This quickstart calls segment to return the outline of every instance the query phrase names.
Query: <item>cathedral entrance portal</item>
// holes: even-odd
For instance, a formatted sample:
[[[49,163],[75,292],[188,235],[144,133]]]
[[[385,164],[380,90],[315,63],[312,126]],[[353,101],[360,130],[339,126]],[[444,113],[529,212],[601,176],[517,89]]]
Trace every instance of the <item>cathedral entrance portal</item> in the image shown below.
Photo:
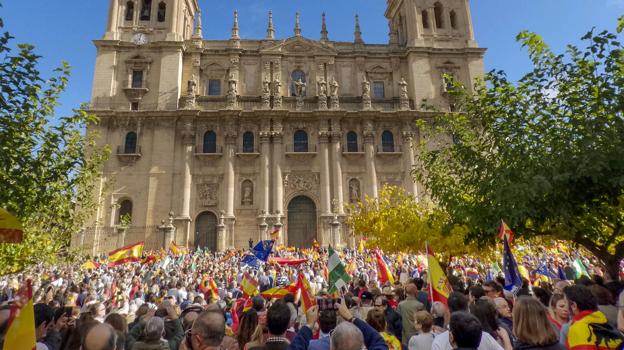
[[[297,196],[290,201],[287,210],[288,245],[300,248],[307,248],[312,246],[314,240],[317,236],[317,228],[316,205],[311,199],[305,196]]]
[[[215,214],[211,212],[203,212],[197,216],[195,224],[195,248],[200,247],[203,249],[208,249],[211,251],[216,251],[217,247],[217,218]]]

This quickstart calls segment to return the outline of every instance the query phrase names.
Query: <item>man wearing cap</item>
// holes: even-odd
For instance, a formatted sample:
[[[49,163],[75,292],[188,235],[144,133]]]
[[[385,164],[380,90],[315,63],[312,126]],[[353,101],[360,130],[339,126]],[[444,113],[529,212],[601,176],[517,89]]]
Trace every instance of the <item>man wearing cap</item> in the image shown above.
[[[360,313],[361,319],[365,320],[367,317],[368,313],[372,308],[373,310],[373,295],[370,291],[366,291],[362,293],[361,292],[360,303]]]

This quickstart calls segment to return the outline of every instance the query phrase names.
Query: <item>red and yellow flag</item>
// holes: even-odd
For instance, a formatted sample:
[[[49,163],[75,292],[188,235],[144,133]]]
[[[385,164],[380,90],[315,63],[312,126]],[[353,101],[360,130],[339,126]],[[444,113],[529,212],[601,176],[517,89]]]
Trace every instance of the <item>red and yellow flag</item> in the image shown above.
[[[285,287],[276,287],[269,289],[259,294],[263,297],[267,299],[280,299],[284,297],[285,295],[290,294],[296,294],[297,290],[297,288],[296,284],[292,284]]]
[[[280,228],[279,226],[275,226],[274,225],[273,230],[271,233],[271,239],[275,241],[278,241],[280,236]]]
[[[316,301],[313,296],[310,285],[302,272],[299,272],[296,287],[301,291],[301,295],[302,305],[305,312],[316,304]]]
[[[219,298],[218,287],[214,279],[210,279],[209,286],[210,289],[212,293],[214,298]]]
[[[248,272],[245,272],[242,279],[241,284],[241,286],[242,290],[245,295],[253,297],[259,293],[258,288],[258,282],[254,279],[249,274]]]
[[[32,289],[31,280],[27,280],[25,285],[18,291],[16,303],[12,304],[7,329],[4,338],[3,350],[34,350],[36,347],[36,336],[35,329],[34,310],[32,296]]]
[[[171,241],[169,248],[170,251],[175,255],[182,255],[186,254],[186,249],[185,247],[181,247],[176,244],[175,241]]]
[[[99,263],[92,260],[90,260],[86,262],[80,267],[84,270],[90,270],[99,268],[100,264]]]
[[[426,243],[426,248],[428,271],[427,277],[430,288],[430,297],[433,302],[439,301],[446,305],[452,289],[444,272],[432,252]]]
[[[504,237],[507,237],[507,240],[510,245],[513,241],[513,237],[514,233],[513,232],[506,223],[502,220],[501,219],[501,224],[499,228],[498,238],[502,241],[504,240]]]
[[[140,242],[138,243],[126,246],[110,252],[108,260],[109,260],[109,266],[116,266],[124,264],[130,262],[135,262],[140,261],[143,253],[144,246],[144,242]]]
[[[379,272],[379,279],[382,284],[384,284],[389,281],[392,284],[396,283],[395,282],[394,278],[391,272],[383,258],[379,252],[380,251],[375,251],[375,257],[377,265]]]
[[[22,242],[23,238],[23,229],[18,219],[14,215],[10,214],[7,210],[0,208],[0,243],[18,243]]]

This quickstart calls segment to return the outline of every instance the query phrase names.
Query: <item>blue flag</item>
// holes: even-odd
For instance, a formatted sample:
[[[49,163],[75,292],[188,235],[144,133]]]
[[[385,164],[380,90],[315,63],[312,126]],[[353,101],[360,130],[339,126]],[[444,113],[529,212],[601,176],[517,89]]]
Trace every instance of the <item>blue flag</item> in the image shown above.
[[[242,266],[243,265],[247,265],[255,269],[259,269],[260,261],[256,256],[252,255],[245,255],[241,261]]]
[[[505,284],[504,286],[505,290],[512,292],[514,295],[521,288],[523,283],[519,272],[517,264],[510,249],[506,236],[504,238],[503,268],[505,279]]]
[[[540,275],[545,276],[549,278],[557,278],[557,277],[545,263],[544,263],[535,270],[535,274],[536,273]]]
[[[493,281],[494,279],[494,275],[493,277],[492,271],[491,269],[487,269],[486,277],[486,281]]]
[[[559,266],[558,269],[558,277],[559,279],[564,281],[567,280],[566,274],[561,266]]]
[[[265,240],[257,243],[257,244],[252,250],[251,248],[251,253],[258,259],[264,262],[267,262],[275,241],[273,240]]]

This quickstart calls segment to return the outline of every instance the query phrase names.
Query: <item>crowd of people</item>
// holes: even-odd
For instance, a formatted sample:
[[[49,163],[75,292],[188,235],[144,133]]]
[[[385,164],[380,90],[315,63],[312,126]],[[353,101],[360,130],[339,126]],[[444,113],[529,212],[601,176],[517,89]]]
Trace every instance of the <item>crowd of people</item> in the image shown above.
[[[580,276],[572,268],[572,256],[530,254],[521,262],[527,271],[522,288],[513,294],[504,289],[505,280],[502,274],[477,258],[453,258],[446,264],[448,281],[453,290],[445,300],[434,300],[427,279],[426,259],[418,255],[403,254],[385,255],[394,281],[382,278],[371,252],[345,249],[339,254],[352,281],[335,293],[329,293],[326,249],[279,249],[272,255],[284,258],[278,263],[269,258],[267,263],[253,268],[242,264],[244,251],[217,252],[195,251],[176,255],[169,253],[145,254],[143,261],[109,266],[96,260],[82,266],[37,266],[23,273],[0,277],[0,345],[9,321],[11,303],[26,280],[32,280],[37,349],[132,350],[226,349],[233,350],[292,349],[331,350],[370,349],[449,350],[453,349],[506,350],[552,349],[591,350],[623,349],[624,344],[624,282],[604,274],[588,257],[579,257],[588,271]],[[300,272],[306,277],[316,306],[304,307],[300,292],[293,288]],[[246,275],[257,281],[257,293],[246,293],[241,284]],[[552,274],[544,272],[542,261],[556,264],[548,267]]]

